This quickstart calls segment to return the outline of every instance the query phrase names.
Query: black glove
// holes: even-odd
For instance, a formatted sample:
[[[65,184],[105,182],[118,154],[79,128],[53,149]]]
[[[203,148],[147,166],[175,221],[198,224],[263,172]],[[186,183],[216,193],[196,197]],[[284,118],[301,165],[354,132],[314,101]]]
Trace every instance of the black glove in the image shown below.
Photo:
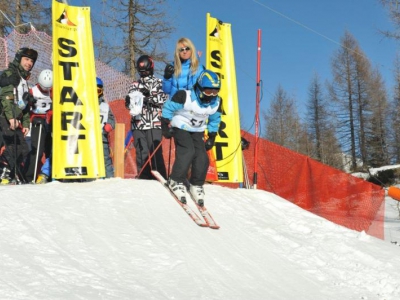
[[[149,97],[150,95],[150,94],[149,90],[145,88],[141,88],[139,91],[143,94],[144,97]]]
[[[164,78],[166,79],[170,79],[173,75],[175,70],[173,65],[169,64],[167,64],[164,71]]]
[[[214,146],[215,140],[217,133],[215,132],[211,132],[209,133],[208,134],[208,138],[205,142],[205,147],[206,151],[210,150]]]
[[[156,103],[153,101],[153,97],[144,97],[143,99],[143,103],[145,106],[149,105],[153,105]]]
[[[173,135],[173,128],[169,126],[170,122],[170,120],[166,118],[161,118],[161,122],[162,134],[165,138],[170,139]]]
[[[15,87],[17,87],[18,86],[20,81],[20,76],[16,73],[12,73],[8,78],[5,73],[4,74],[0,79],[0,86],[2,87],[10,85],[12,85]]]
[[[125,98],[125,107],[128,109],[130,109],[130,106],[129,108],[130,104],[130,97],[128,94]]]
[[[28,92],[24,92],[23,96],[22,97],[22,98],[26,105],[33,106],[31,105],[37,102],[37,100]]]

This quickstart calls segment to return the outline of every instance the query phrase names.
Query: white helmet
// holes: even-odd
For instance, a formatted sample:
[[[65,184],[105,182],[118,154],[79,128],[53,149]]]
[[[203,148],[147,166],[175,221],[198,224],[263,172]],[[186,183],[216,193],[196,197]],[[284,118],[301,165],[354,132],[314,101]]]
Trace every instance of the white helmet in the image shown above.
[[[41,72],[38,77],[38,82],[40,86],[43,90],[47,90],[51,88],[53,85],[53,75],[52,70],[46,69],[42,71]]]

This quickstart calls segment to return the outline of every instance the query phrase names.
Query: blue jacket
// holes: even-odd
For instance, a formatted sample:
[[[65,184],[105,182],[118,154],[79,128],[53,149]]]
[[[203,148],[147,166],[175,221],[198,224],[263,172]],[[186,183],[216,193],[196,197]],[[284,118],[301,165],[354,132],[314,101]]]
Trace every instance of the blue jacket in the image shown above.
[[[221,119],[221,98],[217,96],[209,103],[205,103],[199,100],[193,89],[189,91],[179,91],[170,99],[165,102],[162,112],[162,117],[171,120],[171,126],[174,127],[191,132],[204,132],[206,128],[210,134],[210,132],[217,133]]]
[[[182,63],[182,68],[181,73],[177,79],[175,75],[168,79],[163,78],[163,82],[162,87],[163,91],[171,97],[179,90],[190,90],[195,84],[201,72],[205,69],[203,65],[199,65],[197,72],[195,74],[191,74],[190,65],[191,67],[191,61],[190,59]]]

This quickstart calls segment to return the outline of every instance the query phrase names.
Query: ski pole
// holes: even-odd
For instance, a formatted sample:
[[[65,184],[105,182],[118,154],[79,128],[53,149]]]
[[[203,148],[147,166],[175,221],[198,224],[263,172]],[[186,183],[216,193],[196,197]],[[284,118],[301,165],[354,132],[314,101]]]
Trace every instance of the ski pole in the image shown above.
[[[37,168],[39,156],[39,152],[40,148],[42,128],[42,122],[40,122],[39,127],[39,135],[38,139],[36,155],[35,164],[34,175],[33,179],[33,183],[36,183]]]
[[[14,87],[13,91],[14,97],[13,115],[14,127],[14,177],[17,177],[17,142],[16,129],[17,131],[16,124],[17,123],[16,116],[16,107],[18,99],[17,89]]]
[[[141,170],[137,176],[139,179],[139,177],[147,164],[149,163],[152,158],[155,154],[158,149],[162,144],[162,142],[160,142],[158,146],[155,149],[149,156],[145,163],[143,165],[141,169]]]

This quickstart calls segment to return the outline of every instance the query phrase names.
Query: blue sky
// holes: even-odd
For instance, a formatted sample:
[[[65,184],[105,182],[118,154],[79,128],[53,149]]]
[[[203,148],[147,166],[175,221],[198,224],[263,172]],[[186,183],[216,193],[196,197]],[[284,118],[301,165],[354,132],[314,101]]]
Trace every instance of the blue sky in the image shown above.
[[[242,128],[254,133],[253,121],[255,116],[256,70],[257,50],[257,34],[260,29],[262,37],[261,60],[261,79],[263,83],[260,111],[266,111],[278,86],[282,86],[288,94],[296,100],[299,112],[303,117],[305,102],[308,96],[308,88],[314,73],[318,73],[322,81],[330,80],[331,76],[330,62],[337,49],[346,29],[356,38],[372,65],[379,68],[390,92],[392,88],[393,76],[392,67],[398,44],[383,37],[378,31],[392,28],[389,17],[377,0],[337,0],[333,1],[309,0],[300,1],[296,0],[206,0],[200,1],[168,0],[170,16],[175,20],[176,31],[165,44],[172,57],[175,44],[180,37],[189,37],[199,50],[206,51],[206,14],[210,13],[212,17],[231,24],[235,59],[239,102]],[[75,0],[68,3],[77,6],[82,5],[82,1]],[[205,65],[205,56],[201,60]],[[260,115],[261,125],[263,120]],[[260,134],[264,133],[263,127]]]
[[[174,41],[181,36],[189,36],[199,49],[205,49],[205,31],[206,13],[210,12],[211,16],[231,24],[234,47],[238,91],[242,128],[254,133],[253,121],[255,114],[256,71],[257,51],[257,33],[260,28],[262,37],[261,58],[261,78],[263,82],[263,97],[260,104],[260,109],[266,111],[279,84],[297,101],[299,112],[303,115],[305,103],[308,96],[308,88],[314,73],[317,72],[323,81],[331,78],[330,62],[337,49],[346,29],[357,39],[361,47],[373,65],[379,68],[389,88],[393,79],[392,66],[396,51],[396,43],[385,38],[378,33],[378,29],[390,29],[391,25],[386,12],[376,0],[337,0],[333,1],[307,0],[302,1],[294,0],[247,0],[189,1],[177,0],[171,2],[176,3],[179,8],[176,25],[179,31],[171,37]],[[265,131],[261,127],[261,135]],[[260,115],[261,125],[263,120]]]

